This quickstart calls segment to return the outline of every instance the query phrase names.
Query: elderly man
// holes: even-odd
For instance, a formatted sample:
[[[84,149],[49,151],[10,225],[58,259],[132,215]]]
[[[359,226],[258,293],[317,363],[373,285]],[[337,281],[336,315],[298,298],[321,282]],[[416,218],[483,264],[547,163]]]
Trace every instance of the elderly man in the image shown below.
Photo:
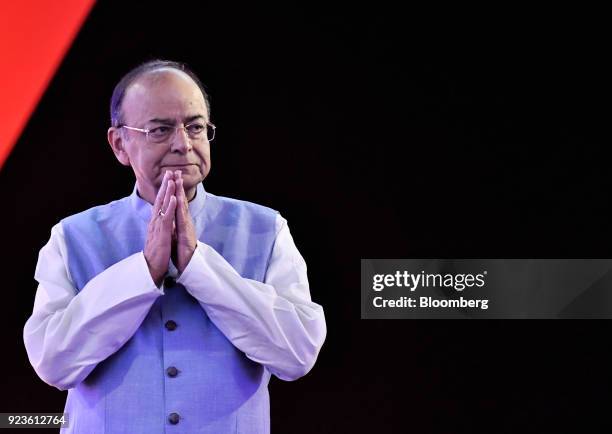
[[[296,249],[285,220],[274,210],[248,202],[217,196],[205,191],[202,184],[211,169],[210,145],[215,133],[206,92],[195,74],[180,63],[153,60],[130,71],[116,86],[111,103],[112,124],[107,138],[119,162],[133,169],[137,183],[131,196],[65,218],[52,229],[50,242],[41,250],[35,276],[39,283],[32,315],[24,327],[24,339],[30,362],[42,380],[62,390],[69,390],[65,409],[71,423],[63,432],[90,434],[143,433],[269,433],[268,383],[271,373],[284,380],[294,380],[306,374],[314,364],[327,332],[322,307],[311,301],[304,260]]]

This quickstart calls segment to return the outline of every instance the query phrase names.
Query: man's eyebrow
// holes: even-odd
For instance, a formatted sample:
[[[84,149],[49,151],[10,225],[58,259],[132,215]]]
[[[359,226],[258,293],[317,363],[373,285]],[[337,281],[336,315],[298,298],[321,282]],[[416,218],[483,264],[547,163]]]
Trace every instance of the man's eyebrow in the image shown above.
[[[163,124],[174,125],[175,121],[174,119],[166,118],[155,118],[151,119],[147,122],[154,123],[158,123]]]
[[[199,115],[195,115],[187,117],[184,122],[186,124],[194,121],[198,119],[205,119],[203,115],[197,114]]]
[[[175,125],[176,123],[175,119],[167,118],[153,118],[148,121],[148,122],[153,123],[157,123],[169,125]],[[199,115],[194,115],[186,117],[183,123],[187,124],[194,121],[194,120],[201,119],[205,119],[204,115],[198,114]]]

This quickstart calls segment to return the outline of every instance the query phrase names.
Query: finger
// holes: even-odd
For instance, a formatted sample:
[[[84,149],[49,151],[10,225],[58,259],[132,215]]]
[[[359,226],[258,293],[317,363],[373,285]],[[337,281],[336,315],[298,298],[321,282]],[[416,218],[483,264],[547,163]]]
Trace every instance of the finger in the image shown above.
[[[177,184],[176,188],[177,194],[177,201],[181,201],[179,202],[181,203],[177,202],[177,205],[182,205],[187,202],[186,201],[186,197],[184,189],[184,182],[182,178],[177,178]]]
[[[171,233],[173,224],[175,219],[175,212],[177,203],[177,199],[174,194],[170,196],[168,205],[165,214],[162,218],[163,223],[166,229]]]
[[[185,214],[187,211],[186,209],[188,205],[187,204],[183,183],[183,179],[179,177],[176,183],[177,199],[177,213],[176,211],[177,219],[177,226],[179,227],[179,231],[183,229],[183,224],[185,220]]]
[[[174,178],[177,184],[177,206],[181,207],[181,202],[186,200],[182,175],[182,171],[178,170],[174,172]]]
[[[154,211],[156,212],[162,209],[163,203],[166,193],[168,180],[171,179],[171,172],[167,170],[164,175],[160,188],[156,197],[155,203],[154,206]]]
[[[175,195],[175,183],[171,178],[167,183],[166,193],[164,199],[164,201],[161,209],[164,214],[165,214],[169,213],[168,208],[171,197]]]
[[[153,208],[153,213],[157,214],[161,208],[165,197],[167,186],[167,182],[170,176],[171,172],[167,170],[164,175],[160,188],[157,194]]]

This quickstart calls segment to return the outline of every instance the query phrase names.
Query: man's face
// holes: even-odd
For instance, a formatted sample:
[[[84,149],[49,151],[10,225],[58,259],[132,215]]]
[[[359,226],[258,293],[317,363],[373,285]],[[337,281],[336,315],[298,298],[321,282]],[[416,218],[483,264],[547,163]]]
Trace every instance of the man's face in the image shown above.
[[[187,197],[191,198],[197,186],[207,175],[210,169],[210,145],[204,133],[203,138],[194,140],[190,139],[185,130],[179,129],[166,142],[156,143],[147,139],[144,133],[123,128],[108,136],[117,157],[123,164],[131,166],[135,174],[139,193],[149,202],[153,202],[166,170],[181,170]],[[163,69],[148,73],[138,79],[127,89],[122,106],[123,121],[125,125],[142,129],[151,129],[162,126],[184,126],[196,122],[204,125],[210,119],[202,92],[189,76],[175,69]],[[119,139],[119,146],[113,145]],[[118,153],[118,148],[123,151]]]

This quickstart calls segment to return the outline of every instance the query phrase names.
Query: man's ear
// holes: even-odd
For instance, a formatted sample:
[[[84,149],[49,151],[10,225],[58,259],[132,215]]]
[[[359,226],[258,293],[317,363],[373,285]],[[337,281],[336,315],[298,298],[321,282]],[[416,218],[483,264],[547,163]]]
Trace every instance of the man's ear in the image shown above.
[[[110,127],[107,133],[107,138],[110,145],[116,157],[120,163],[126,166],[130,166],[130,162],[129,157],[124,147],[124,143],[122,133],[120,128]]]

